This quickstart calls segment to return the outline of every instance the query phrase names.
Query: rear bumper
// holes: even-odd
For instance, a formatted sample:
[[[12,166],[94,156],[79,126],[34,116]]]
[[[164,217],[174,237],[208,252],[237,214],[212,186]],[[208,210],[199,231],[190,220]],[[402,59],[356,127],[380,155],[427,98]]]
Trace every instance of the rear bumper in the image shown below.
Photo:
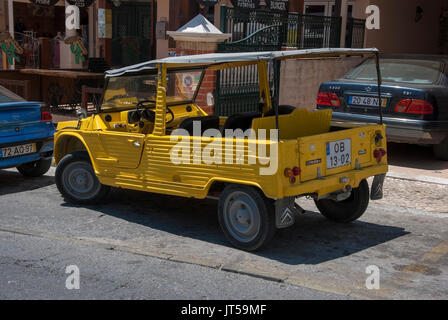
[[[52,158],[54,146],[53,137],[48,138],[44,138],[38,139],[28,140],[17,142],[0,144],[0,148],[17,145],[21,145],[31,143],[36,143],[36,147],[38,151],[36,153],[30,154],[9,158],[0,158],[0,169],[15,167],[27,163],[36,161],[42,159],[47,159]]]
[[[346,189],[348,185],[354,188],[358,187],[361,181],[368,178],[387,173],[388,171],[388,164],[381,164],[379,165],[373,166],[357,170],[353,170],[329,176],[324,177],[320,179],[316,179],[298,184],[293,187],[289,187],[284,190],[284,197],[295,197],[309,194],[313,194],[319,197],[341,190]]]
[[[383,117],[383,121],[386,126],[387,141],[417,144],[438,144],[444,140],[448,135],[448,121],[431,121],[412,119],[397,118]],[[332,124],[335,125],[347,123],[359,124],[368,123],[379,123],[379,116],[333,112]]]

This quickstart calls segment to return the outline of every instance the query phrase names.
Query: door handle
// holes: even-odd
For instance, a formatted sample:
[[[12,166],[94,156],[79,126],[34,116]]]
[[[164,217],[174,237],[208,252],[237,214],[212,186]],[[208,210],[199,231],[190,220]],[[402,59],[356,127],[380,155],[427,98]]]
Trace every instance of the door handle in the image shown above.
[[[128,139],[128,142],[133,144],[133,146],[137,147],[141,147],[141,143],[138,141],[133,140],[135,139]]]

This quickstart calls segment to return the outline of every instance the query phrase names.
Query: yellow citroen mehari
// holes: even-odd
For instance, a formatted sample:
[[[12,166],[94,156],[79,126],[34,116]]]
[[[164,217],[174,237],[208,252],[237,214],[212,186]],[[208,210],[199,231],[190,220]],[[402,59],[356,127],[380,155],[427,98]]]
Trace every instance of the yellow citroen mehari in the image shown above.
[[[296,200],[301,197],[312,197],[321,213],[332,221],[346,223],[356,220],[366,211],[370,199],[374,200],[382,198],[382,186],[388,170],[385,133],[380,105],[378,124],[344,124],[344,127],[331,125],[332,110],[308,111],[304,109],[278,105],[278,98],[273,100],[267,72],[269,63],[280,64],[282,60],[350,55],[376,56],[379,88],[381,84],[378,53],[377,49],[316,49],[291,51],[221,54],[210,54],[166,58],[107,72],[102,101],[94,115],[74,121],[62,122],[58,124],[55,142],[56,183],[59,190],[67,201],[78,204],[93,204],[103,200],[111,187],[123,188],[198,199],[218,198],[218,219],[226,238],[236,247],[247,251],[259,249],[270,241],[277,229],[291,226],[301,209]],[[258,112],[236,114],[226,117],[208,115],[195,102],[205,72],[250,65],[257,67],[260,99]],[[367,180],[374,177],[370,194]]]

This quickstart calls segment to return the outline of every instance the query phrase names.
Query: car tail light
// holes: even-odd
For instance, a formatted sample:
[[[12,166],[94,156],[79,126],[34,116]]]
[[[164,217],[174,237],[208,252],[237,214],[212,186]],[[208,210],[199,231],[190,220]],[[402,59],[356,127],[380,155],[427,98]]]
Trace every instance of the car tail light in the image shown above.
[[[288,168],[287,167],[284,171],[285,178],[286,177],[288,177],[289,178],[294,176],[294,173],[292,169]]]
[[[428,102],[424,100],[414,99],[404,99],[399,101],[395,107],[395,112],[403,113],[420,114],[431,114],[435,111],[434,110],[433,106]]]
[[[336,107],[340,107],[341,105],[340,99],[339,98],[335,93],[327,92],[319,92],[318,95],[317,103],[318,105],[322,105]]]
[[[297,167],[295,167],[294,166],[293,171],[294,176],[299,176],[301,173],[301,169]]]
[[[290,183],[293,184],[294,184],[297,180],[295,176],[291,176],[293,177],[290,177]]]
[[[386,150],[385,150],[381,148],[381,149],[374,150],[374,154],[373,152],[374,158],[376,158],[379,164],[380,161],[381,163],[382,158],[386,156],[387,153]]]
[[[50,112],[48,111],[41,110],[41,122],[47,122],[52,121],[52,116]]]

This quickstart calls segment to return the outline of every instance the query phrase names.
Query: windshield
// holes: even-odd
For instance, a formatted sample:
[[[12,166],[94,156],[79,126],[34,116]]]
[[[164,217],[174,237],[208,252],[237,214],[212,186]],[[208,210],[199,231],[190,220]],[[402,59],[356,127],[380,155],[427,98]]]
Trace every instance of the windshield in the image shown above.
[[[144,75],[129,75],[117,77],[111,77],[108,81],[101,106],[102,111],[121,110],[125,110],[136,106],[137,102],[146,101],[155,102],[157,93],[157,74],[146,74]],[[180,71],[170,71],[167,75],[167,104],[176,104],[189,103],[194,99],[196,91],[199,89],[199,85],[202,76],[203,70],[184,70]]]
[[[380,59],[380,64],[382,79],[383,81],[416,84],[433,84],[437,83],[441,76],[442,65],[441,62],[428,60],[398,59]],[[377,80],[376,65],[374,60],[370,59],[353,70],[346,75],[344,79],[375,81]]]
[[[22,102],[26,100],[15,94],[2,86],[0,86],[0,103],[17,102]]]

